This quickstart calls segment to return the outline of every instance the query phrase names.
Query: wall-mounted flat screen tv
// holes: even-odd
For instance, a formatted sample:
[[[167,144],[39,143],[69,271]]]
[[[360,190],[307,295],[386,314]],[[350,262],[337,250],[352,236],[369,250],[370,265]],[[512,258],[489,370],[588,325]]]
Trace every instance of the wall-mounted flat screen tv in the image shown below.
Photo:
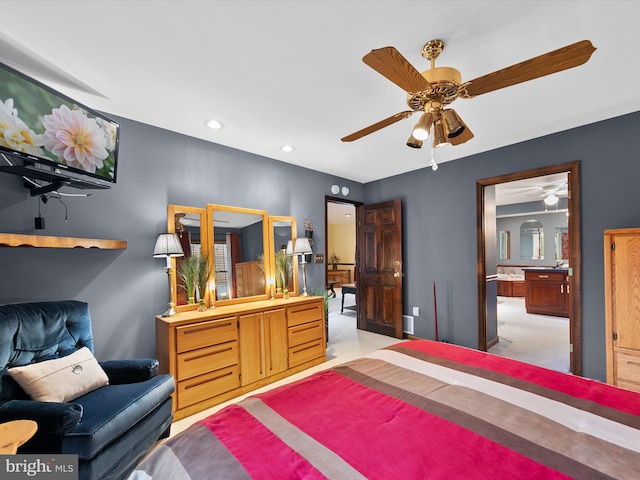
[[[119,124],[103,115],[75,101],[34,79],[0,62],[0,152],[5,152],[20,157],[30,165],[35,163],[47,165],[53,169],[86,175],[102,180],[115,183],[116,179],[119,138]]]

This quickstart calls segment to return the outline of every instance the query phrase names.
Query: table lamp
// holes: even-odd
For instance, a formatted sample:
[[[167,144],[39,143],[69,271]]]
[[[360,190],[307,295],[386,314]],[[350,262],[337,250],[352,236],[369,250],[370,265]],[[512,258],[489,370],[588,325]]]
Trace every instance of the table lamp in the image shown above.
[[[304,237],[302,238],[296,238],[293,250],[293,254],[303,256],[301,261],[303,276],[303,296],[308,296],[307,286],[306,279],[306,254],[312,254],[313,252],[308,238]]]
[[[169,301],[169,309],[161,315],[167,317],[175,315],[178,313],[173,302],[172,279],[173,270],[170,259],[173,257],[180,257],[185,256],[177,234],[173,233],[165,233],[159,235],[155,243],[153,258],[166,258],[166,268],[169,284],[169,290],[170,294]]]

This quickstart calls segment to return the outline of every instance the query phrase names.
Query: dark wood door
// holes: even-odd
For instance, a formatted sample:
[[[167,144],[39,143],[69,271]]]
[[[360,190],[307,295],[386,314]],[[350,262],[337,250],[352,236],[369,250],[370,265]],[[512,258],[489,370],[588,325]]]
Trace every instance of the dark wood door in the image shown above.
[[[360,224],[357,229],[358,259],[356,270],[358,328],[369,331],[399,338],[403,337],[402,320],[402,238],[401,199],[370,205],[359,205],[358,219]]]

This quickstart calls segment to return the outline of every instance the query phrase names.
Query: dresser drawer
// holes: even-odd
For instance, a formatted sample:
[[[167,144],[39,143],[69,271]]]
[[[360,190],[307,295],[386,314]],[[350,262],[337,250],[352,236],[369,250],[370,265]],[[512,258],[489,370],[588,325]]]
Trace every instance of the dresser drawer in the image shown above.
[[[316,303],[293,306],[287,308],[287,318],[288,326],[290,327],[306,323],[323,318],[323,305],[319,302]]]
[[[538,280],[543,281],[552,281],[565,282],[568,273],[563,271],[553,272],[546,271],[542,272],[525,271],[525,280],[534,281]]]
[[[324,347],[322,339],[321,339],[299,345],[289,348],[289,366],[290,368],[321,357],[324,353]]]
[[[177,380],[179,381],[233,365],[238,364],[238,343],[234,341],[184,352],[177,355]]]
[[[236,388],[240,387],[238,366],[234,365],[203,375],[179,382],[177,385],[177,408],[184,408]]]
[[[321,320],[311,322],[288,328],[288,345],[291,347],[316,340],[321,340],[323,335],[322,331],[323,327]]]
[[[203,322],[192,325],[176,328],[176,341],[177,352],[183,352],[230,341],[237,340],[237,321],[236,317],[231,317],[225,319]]]
[[[618,385],[621,381],[628,382],[632,382],[636,384],[636,391],[640,386],[640,355],[617,350],[615,353],[616,376],[618,380]]]

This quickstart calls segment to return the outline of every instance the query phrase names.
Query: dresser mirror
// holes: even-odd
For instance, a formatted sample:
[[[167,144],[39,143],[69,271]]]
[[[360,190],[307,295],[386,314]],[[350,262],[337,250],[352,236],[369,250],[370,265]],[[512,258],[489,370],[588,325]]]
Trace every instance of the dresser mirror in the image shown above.
[[[172,258],[173,269],[175,273],[171,279],[172,285],[171,289],[172,295],[171,301],[174,302],[178,311],[193,310],[197,308],[197,300],[203,299],[208,306],[209,299],[207,290],[195,293],[195,297],[190,304],[186,286],[179,273],[186,259],[192,255],[197,256],[207,252],[208,244],[208,230],[206,226],[206,209],[179,205],[168,205],[167,228],[167,233],[176,233],[179,238],[185,257]]]
[[[283,261],[289,261],[292,273],[287,285],[288,292],[290,296],[294,296],[298,295],[298,265],[297,256],[286,256],[286,251],[290,241],[292,246],[296,239],[296,222],[295,217],[285,216],[269,216],[270,247],[269,250],[273,256],[273,262],[271,274],[267,279],[269,286],[271,297],[279,298],[283,296],[283,282],[281,273],[282,269],[281,266]]]
[[[544,228],[542,223],[536,220],[528,220],[523,222],[520,228],[520,260],[540,260],[544,259]]]
[[[209,293],[216,305],[246,302],[267,299],[270,293],[267,278],[272,270],[272,256],[264,254],[270,251],[268,215],[266,211],[253,209],[211,204],[206,205],[208,232],[208,251],[213,252],[214,264],[214,276],[211,289]]]

